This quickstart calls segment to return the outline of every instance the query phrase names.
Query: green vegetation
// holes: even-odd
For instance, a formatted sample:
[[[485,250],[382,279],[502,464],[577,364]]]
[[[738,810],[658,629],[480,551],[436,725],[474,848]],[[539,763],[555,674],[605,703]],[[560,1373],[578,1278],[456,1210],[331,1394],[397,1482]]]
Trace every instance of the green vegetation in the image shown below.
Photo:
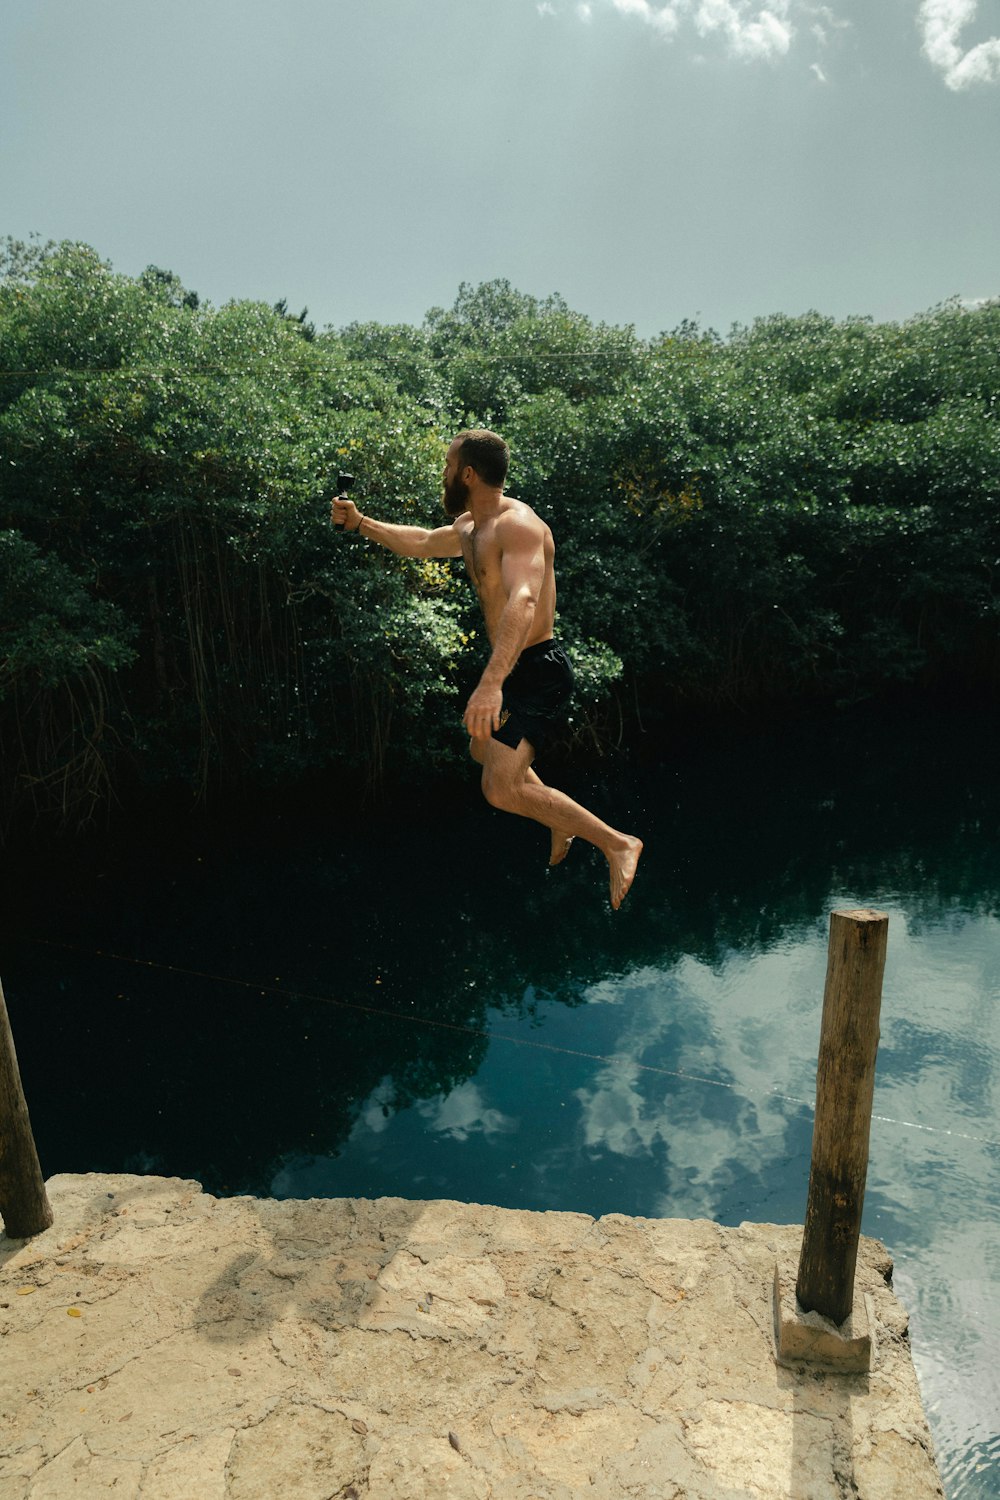
[[[689,703],[750,704],[810,696],[852,700],[900,683],[959,681],[970,694],[994,693],[1000,678],[1000,301],[969,309],[952,303],[902,325],[773,316],[722,339],[691,324],[650,341],[573,313],[558,296],[535,300],[501,282],[461,289],[452,310],[431,309],[420,328],[363,324],[318,334],[304,313],[240,301],[210,308],[169,273],[152,267],[136,279],[118,275],[88,246],[5,244],[0,252],[0,825],[32,812],[76,824],[142,785],[185,783],[205,797],[222,787],[292,784],[309,772],[338,768],[357,792],[462,755],[461,697],[485,651],[473,598],[458,566],[404,561],[330,529],[328,504],[338,469],[353,471],[363,508],[388,520],[436,524],[445,440],[466,422],[498,426],[513,447],[511,487],[553,524],[559,550],[560,630],[573,649],[582,685],[573,731],[600,743]]]

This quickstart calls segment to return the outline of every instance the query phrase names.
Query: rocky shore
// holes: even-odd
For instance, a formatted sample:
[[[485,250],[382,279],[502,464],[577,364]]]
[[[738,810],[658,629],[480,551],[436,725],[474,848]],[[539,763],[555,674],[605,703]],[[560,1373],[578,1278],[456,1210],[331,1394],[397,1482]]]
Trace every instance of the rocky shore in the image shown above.
[[[799,1228],[516,1211],[448,1201],[214,1199],[191,1180],[89,1174],[57,1176],[47,1184],[56,1224],[32,1241],[0,1240],[0,1500],[362,1500],[561,1500],[663,1497],[667,1500],[844,1500],[940,1500],[942,1494],[909,1351],[906,1315],[888,1284],[890,1260],[880,1244],[862,1239],[857,1276],[874,1340],[870,1371],[832,1374],[775,1362],[772,1291],[776,1261],[793,1276],[801,1233]]]

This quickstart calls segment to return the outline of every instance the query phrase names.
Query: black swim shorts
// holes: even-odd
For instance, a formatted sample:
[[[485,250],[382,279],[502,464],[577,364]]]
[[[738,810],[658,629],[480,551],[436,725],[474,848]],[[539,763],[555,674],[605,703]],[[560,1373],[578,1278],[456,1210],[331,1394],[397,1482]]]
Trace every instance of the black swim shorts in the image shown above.
[[[574,686],[574,676],[566,652],[553,638],[525,648],[503,686],[500,728],[492,732],[494,738],[514,749],[526,738],[536,753],[559,726]]]

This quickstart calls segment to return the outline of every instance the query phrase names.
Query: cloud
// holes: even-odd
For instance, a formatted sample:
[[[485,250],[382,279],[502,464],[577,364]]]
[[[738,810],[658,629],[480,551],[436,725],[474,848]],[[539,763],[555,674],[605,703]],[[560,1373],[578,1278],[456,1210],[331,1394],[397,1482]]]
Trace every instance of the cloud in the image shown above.
[[[812,18],[811,32],[820,46],[826,46],[829,42],[832,33],[851,29],[851,22],[837,14],[824,4],[815,5],[810,3],[802,6],[803,11]]]
[[[613,7],[620,13],[635,15],[665,36],[672,36],[679,26],[678,6],[670,4],[655,5],[649,0],[612,0]]]
[[[810,69],[815,75],[817,79],[821,84],[825,84],[828,80],[822,68],[816,63],[810,64]]]
[[[612,6],[619,14],[636,17],[664,37],[672,38],[679,30],[683,21],[688,18],[701,38],[720,36],[725,40],[732,55],[748,60],[767,60],[782,56],[789,51],[793,34],[789,13],[793,0],[772,0],[771,6],[757,6],[750,0],[673,0],[669,3],[656,3],[652,0],[609,0]]]
[[[771,8],[761,8],[756,11],[743,0],[701,0],[694,17],[695,26],[702,38],[718,32],[725,37],[733,54],[751,60],[766,60],[788,53],[793,33],[788,14],[787,0],[780,0]]]
[[[587,1003],[623,1008],[615,1051],[574,1095],[580,1110],[580,1145],[585,1152],[650,1161],[662,1178],[658,1211],[666,1215],[713,1218],[733,1182],[762,1183],[778,1161],[787,1161],[801,1108],[774,1093],[776,1081],[795,1080],[807,1102],[813,1097],[816,1036],[815,1004],[795,1025],[789,1009],[798,990],[813,997],[822,990],[822,946],[812,937],[813,950],[790,959],[789,953],[731,957],[721,973],[688,956],[671,969],[641,968],[591,986],[584,992]]]
[[[964,49],[959,36],[976,17],[978,0],[923,0],[919,12],[918,23],[922,36],[922,50],[929,61],[943,73],[946,86],[957,91],[976,84],[987,84],[1000,81],[1000,38],[993,38]]]
[[[487,1136],[514,1132],[517,1127],[516,1121],[495,1108],[486,1106],[480,1087],[472,1081],[466,1081],[447,1094],[416,1104],[417,1111],[427,1123],[428,1128],[436,1133],[448,1135],[459,1141],[465,1141],[470,1134],[481,1133]]]

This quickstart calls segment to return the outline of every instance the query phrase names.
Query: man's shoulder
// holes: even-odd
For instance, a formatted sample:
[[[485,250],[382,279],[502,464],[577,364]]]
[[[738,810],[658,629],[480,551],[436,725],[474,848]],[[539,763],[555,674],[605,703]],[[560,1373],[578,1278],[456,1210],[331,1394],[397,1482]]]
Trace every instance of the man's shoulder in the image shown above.
[[[513,497],[504,497],[507,503],[497,519],[498,531],[503,535],[523,535],[529,532],[540,535],[548,529],[546,524],[528,504]]]

